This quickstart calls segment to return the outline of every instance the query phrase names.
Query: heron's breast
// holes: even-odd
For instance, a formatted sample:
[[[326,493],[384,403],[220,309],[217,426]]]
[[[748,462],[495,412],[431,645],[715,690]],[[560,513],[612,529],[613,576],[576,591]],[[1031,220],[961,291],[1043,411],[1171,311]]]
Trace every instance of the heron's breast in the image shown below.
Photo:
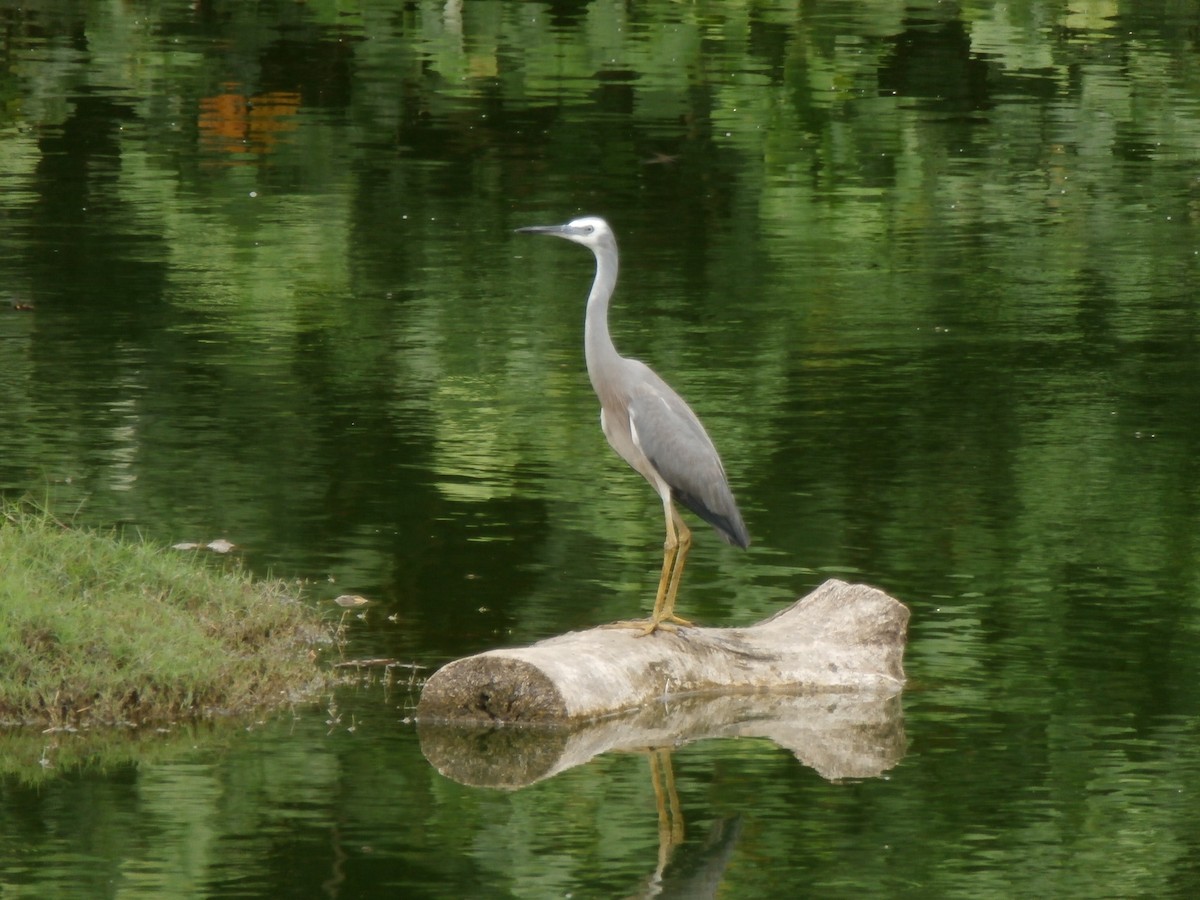
[[[601,408],[601,427],[610,445],[617,454],[642,475],[649,478],[646,456],[637,443],[636,431],[629,415],[621,411]]]

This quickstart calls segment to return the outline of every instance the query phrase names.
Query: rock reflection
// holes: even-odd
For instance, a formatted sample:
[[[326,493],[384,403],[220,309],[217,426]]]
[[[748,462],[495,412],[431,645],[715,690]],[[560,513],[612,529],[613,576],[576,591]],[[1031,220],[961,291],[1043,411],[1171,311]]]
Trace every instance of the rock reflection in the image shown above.
[[[550,778],[609,751],[640,752],[648,748],[677,747],[705,739],[763,737],[788,750],[827,780],[877,777],[897,764],[904,754],[905,740],[899,696],[881,697],[842,694],[777,695],[748,694],[684,698],[575,728],[493,727],[421,723],[418,727],[422,753],[442,775],[464,784],[513,790]]]
[[[716,897],[742,831],[739,816],[719,818],[701,843],[684,845],[686,827],[671,759],[672,749],[707,739],[765,738],[788,750],[828,781],[877,777],[897,764],[906,750],[900,697],[818,693],[804,695],[748,695],[696,696],[643,708],[633,713],[575,727],[483,726],[476,724],[418,723],[422,754],[441,774],[463,784],[515,791],[550,778],[612,751],[648,753],[658,819],[658,850],[654,868],[630,897]]]

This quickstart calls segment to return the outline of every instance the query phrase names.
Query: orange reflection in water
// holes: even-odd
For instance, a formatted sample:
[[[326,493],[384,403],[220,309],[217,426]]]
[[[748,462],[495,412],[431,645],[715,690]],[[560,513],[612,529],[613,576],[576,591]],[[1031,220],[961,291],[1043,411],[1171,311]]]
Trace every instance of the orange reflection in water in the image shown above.
[[[202,149],[224,155],[265,155],[273,150],[281,136],[296,129],[295,117],[300,105],[300,93],[279,91],[250,96],[237,92],[238,84],[229,83],[221,86],[225,92],[200,99],[199,129]]]

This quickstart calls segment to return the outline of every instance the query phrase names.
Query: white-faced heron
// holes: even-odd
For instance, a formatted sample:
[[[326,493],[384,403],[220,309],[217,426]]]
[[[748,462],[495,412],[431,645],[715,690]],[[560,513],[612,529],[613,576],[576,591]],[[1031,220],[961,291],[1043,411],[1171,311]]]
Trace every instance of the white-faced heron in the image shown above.
[[[653,486],[662,500],[666,529],[663,565],[652,614],[648,620],[626,623],[641,627],[645,635],[657,630],[663,623],[691,624],[674,613],[675,602],[692,535],[673,505],[676,500],[710,523],[726,542],[745,549],[751,541],[731,491],[719,454],[696,414],[668,384],[643,362],[619,355],[611,339],[606,315],[617,279],[619,263],[615,235],[603,218],[583,217],[562,225],[521,227],[518,232],[554,235],[591,248],[596,260],[596,273],[587,304],[585,324],[585,357],[589,376],[601,405],[601,426],[612,448]]]

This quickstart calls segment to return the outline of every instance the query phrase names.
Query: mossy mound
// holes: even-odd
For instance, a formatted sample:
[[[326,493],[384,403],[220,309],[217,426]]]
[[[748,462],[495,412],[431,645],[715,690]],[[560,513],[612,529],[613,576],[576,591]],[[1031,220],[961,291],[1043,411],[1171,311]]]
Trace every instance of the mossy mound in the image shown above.
[[[233,565],[218,566],[196,556],[96,532],[66,527],[46,514],[9,504],[0,511],[0,723],[59,727],[166,722],[182,718],[246,713],[301,701],[332,684],[328,669],[317,664],[319,649],[332,643],[333,628],[286,582],[254,579]]]

